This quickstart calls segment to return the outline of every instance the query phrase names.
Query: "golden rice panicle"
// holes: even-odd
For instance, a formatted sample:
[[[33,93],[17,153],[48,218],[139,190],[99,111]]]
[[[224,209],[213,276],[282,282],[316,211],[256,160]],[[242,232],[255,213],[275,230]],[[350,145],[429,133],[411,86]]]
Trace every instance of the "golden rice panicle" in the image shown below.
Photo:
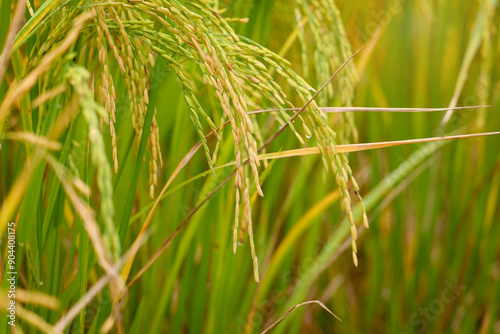
[[[129,100],[132,117],[132,124],[136,134],[136,138],[139,140],[142,134],[144,123],[144,119],[149,101],[148,97],[149,85],[149,74],[146,67],[149,63],[154,67],[154,59],[148,58],[149,50],[148,46],[136,37],[130,38],[123,23],[128,18],[134,18],[137,16],[131,11],[127,10],[123,10],[119,14],[113,7],[109,7],[111,17],[118,26],[119,30],[119,34],[113,37],[118,43],[121,55],[125,61],[126,66],[120,66],[123,72],[124,80]],[[157,180],[158,160],[162,166],[161,154],[158,135],[159,133],[156,121],[156,117],[154,115],[148,142],[148,148],[150,155],[149,172],[150,170],[150,196],[154,199],[154,190],[157,184]],[[101,27],[104,27],[106,23],[101,23]]]
[[[251,216],[251,211],[249,191],[249,180],[247,177],[245,180],[246,187],[245,188],[246,195],[245,193],[245,208],[247,220],[248,232],[250,244],[252,258],[253,262],[254,278],[256,282],[259,282],[258,259],[256,253],[253,234],[253,230]]]
[[[266,63],[276,70],[294,88],[305,103],[312,98],[310,86],[293,72],[286,61],[266,50],[257,46],[246,44],[242,38],[238,44],[237,58],[245,58],[245,63],[231,58],[232,67],[240,73],[239,79],[243,79],[243,75],[248,76],[247,85],[259,89],[266,98],[281,108],[285,108],[286,98],[277,84],[268,76]],[[351,178],[350,169],[344,165],[343,158],[334,150],[336,133],[327,126],[325,116],[319,109],[314,100],[304,113],[307,120],[299,118],[303,125],[303,129],[309,138],[314,133],[320,149],[323,154],[323,160],[326,170],[331,165],[342,197],[343,209],[346,213],[351,225],[351,243],[353,251],[353,261],[357,265],[356,248],[357,231],[352,212],[350,195],[347,184]],[[290,117],[282,112],[284,121],[289,121]],[[261,63],[255,59],[262,59]],[[244,63],[251,64],[244,67]]]
[[[111,34],[105,21],[106,14],[103,8],[101,7],[96,7],[92,10],[97,13],[97,23],[103,31],[107,39],[109,46],[112,50],[116,60],[122,72],[125,72],[125,68],[124,64],[117,47],[116,48],[115,39],[116,37]]]
[[[206,70],[205,74],[212,78],[208,81],[216,90],[224,111],[231,122],[231,127],[238,129],[232,133],[235,140],[235,148],[239,153],[241,148],[239,143],[243,142],[255,180],[258,181],[258,172],[257,168],[260,164],[257,158],[257,147],[253,133],[253,128],[252,123],[247,113],[247,107],[240,82],[236,76],[232,65],[225,51],[220,45],[220,41],[215,38],[214,35],[197,28],[196,18],[191,15],[193,13],[186,10],[186,15],[178,17],[179,21],[185,19],[191,23],[185,26],[189,27],[188,32],[196,35],[191,37],[191,41],[201,57],[203,66]],[[223,18],[219,15],[205,6],[197,5],[206,15],[215,26],[232,41],[238,41],[239,39]],[[258,182],[255,182],[259,195],[263,195],[262,191]],[[200,34],[199,38],[196,34]]]
[[[306,79],[312,78],[308,70],[311,59],[315,59],[315,76],[318,82],[327,82],[329,74],[333,72],[352,54],[350,44],[342,20],[341,14],[333,0],[321,0],[313,7],[309,6],[308,2],[296,0],[297,4],[295,14],[296,21],[292,23],[298,25],[298,38],[301,45],[302,57],[302,65],[305,70],[304,75]],[[341,98],[340,103],[345,106],[351,106],[354,95],[354,87],[358,79],[354,64],[350,62],[338,75],[339,89]],[[343,125],[340,130],[340,137],[344,140],[352,136],[357,141],[357,131],[352,113],[342,113]],[[317,100],[320,105],[327,105],[335,95],[334,86],[330,85],[325,88],[326,94],[319,95]],[[312,18],[304,22],[304,18]]]
[[[116,119],[115,113],[116,109],[115,102],[116,98],[113,78],[109,72],[107,48],[106,47],[106,42],[101,25],[101,24],[96,21],[103,19],[97,14],[94,19],[96,24],[98,57],[102,69],[101,74],[101,83],[98,90],[99,96],[105,107],[107,115],[104,119],[105,123],[109,125],[112,145],[112,156],[115,174],[118,172],[118,162],[115,127]]]
[[[344,176],[351,182],[355,193],[359,200],[363,223],[364,227],[368,229],[369,225],[366,211],[363,200],[360,194],[360,190],[356,180],[355,179],[352,174],[352,171],[349,165],[347,158],[344,154],[339,154],[342,158],[342,168]],[[351,212],[348,216],[349,221],[351,224],[351,237],[352,241],[353,261],[356,266],[358,262],[356,257],[357,249],[355,241],[357,235],[355,222]]]
[[[250,240],[255,277],[258,281],[258,264],[253,237],[253,228],[249,196],[252,177],[259,195],[263,195],[259,182],[259,165],[257,140],[262,141],[258,129],[248,115],[248,105],[256,107],[263,98],[279,109],[278,120],[282,125],[287,121],[300,142],[304,142],[301,134],[290,121],[290,115],[283,110],[293,106],[268,70],[276,72],[292,86],[304,103],[312,97],[313,89],[291,69],[291,64],[279,56],[244,38],[236,35],[225,19],[203,2],[189,3],[190,8],[195,8],[197,14],[176,1],[154,0],[128,8],[110,7],[111,18],[117,25],[108,31],[114,34],[125,65],[124,79],[131,106],[133,124],[137,137],[141,137],[148,100],[149,81],[146,63],[154,65],[154,55],[163,57],[181,89],[186,101],[193,124],[202,142],[210,169],[215,161],[218,144],[212,155],[208,147],[202,122],[205,121],[213,131],[217,127],[196,98],[195,85],[185,72],[185,59],[198,65],[205,81],[214,89],[223,111],[220,125],[226,120],[230,121],[234,147],[234,155],[236,163],[235,184],[235,220],[233,228],[233,252],[237,249],[239,231],[241,237],[247,233]],[[328,126],[324,115],[314,101],[298,119],[301,124],[300,132],[304,132],[308,138],[314,135],[320,148],[326,169],[332,168],[341,193],[346,213],[352,223],[351,201],[347,185],[351,175],[334,149],[336,135]],[[155,116],[151,126],[151,134],[148,140],[150,180],[150,190],[152,197],[157,183],[158,164],[161,160],[158,133],[158,126]],[[155,33],[151,30],[133,28],[129,22],[149,16],[154,17],[161,22],[168,33],[159,32]],[[356,226],[351,231],[353,253],[356,254]],[[331,72],[324,67],[322,73]],[[324,52],[334,53],[331,48]],[[348,81],[341,86],[349,87]],[[108,37],[103,27],[103,36]],[[128,34],[131,28],[135,35]]]
[[[251,222],[249,202],[249,183],[242,181],[247,179],[247,173],[246,169],[242,164],[242,152],[246,151],[258,193],[263,196],[258,180],[258,171],[257,167],[260,165],[257,155],[257,144],[253,135],[253,127],[247,113],[247,106],[244,98],[242,95],[242,89],[233,69],[224,52],[220,47],[216,40],[211,36],[203,35],[202,41],[207,52],[200,52],[203,58],[209,72],[213,74],[217,78],[211,81],[218,94],[223,110],[230,121],[233,135],[236,160],[238,170],[235,179],[235,184],[238,189],[238,192],[243,194],[245,203],[245,209],[243,212],[243,217],[242,232],[245,228],[245,225]],[[235,229],[237,229],[238,217],[235,217]],[[236,238],[233,241],[233,251],[235,250]],[[239,207],[239,200],[234,204]],[[237,194],[237,200],[240,194]],[[233,232],[234,237],[237,234]]]
[[[176,2],[156,0],[150,8],[158,13],[159,20],[163,23],[166,29],[173,34],[179,44],[183,44],[185,48],[191,48],[198,59],[197,62],[208,82],[215,89],[224,112],[231,124],[233,137],[235,144],[235,155],[241,158],[244,152],[248,156],[251,170],[255,180],[258,180],[258,169],[259,163],[256,150],[257,146],[253,133],[252,123],[247,114],[247,107],[241,86],[235,74],[231,64],[220,42],[207,27],[201,16],[191,11],[184,6]],[[205,141],[203,129],[200,123],[199,115],[203,116],[213,130],[217,128],[199,105],[194,94],[190,94],[192,87],[176,61],[160,48],[152,48],[166,59],[176,75],[176,79],[182,88],[191,112],[191,118],[202,141],[209,164],[212,169],[211,156]],[[239,39],[222,17],[210,9],[206,4],[190,3],[190,5],[198,8],[204,15],[228,40],[235,41]],[[245,167],[241,166],[239,173],[243,177],[239,187],[240,195],[244,194],[245,186],[243,180],[247,173]],[[262,195],[260,185],[256,182],[257,191]]]
[[[347,158],[345,154],[341,154],[343,161],[344,165],[344,169],[347,171],[349,179],[350,180],[353,187],[354,191],[358,198],[362,215],[363,224],[366,229],[369,229],[369,224],[367,216],[367,213],[365,208],[363,199],[360,193],[360,189],[359,186],[352,173],[352,169],[351,169]]]
[[[58,42],[62,39],[71,28],[74,21],[80,12],[78,11],[73,11],[69,13],[68,17],[60,21],[57,25],[49,24],[44,24],[41,29],[42,29],[41,34],[47,34],[47,39],[36,39],[36,43],[33,49],[36,53],[36,57],[29,57],[28,69],[34,68],[43,57],[42,56]]]
[[[239,220],[240,212],[241,192],[244,196],[244,187],[242,183],[244,176],[244,168],[242,164],[241,153],[237,151],[236,156],[236,170],[234,184],[235,182],[235,221],[233,231],[233,253],[236,253],[238,238]],[[245,216],[243,213],[243,221],[245,220]]]
[[[323,155],[323,159],[325,168],[329,168],[326,162],[326,158],[331,161],[331,165],[342,200],[342,210],[346,213],[348,220],[351,225],[351,243],[353,255],[353,261],[356,267],[358,265],[356,240],[357,238],[357,231],[351,206],[351,197],[347,185],[350,180],[353,183],[354,189],[360,201],[363,215],[363,224],[368,228],[368,222],[363,202],[359,192],[359,188],[353,176],[346,157],[342,154],[339,154],[335,149],[336,142],[335,141],[336,134],[327,124],[324,116],[319,109],[315,101],[312,101],[308,110],[308,116],[313,127],[313,131],[318,141],[318,146]],[[309,100],[311,94],[305,94]]]
[[[346,214],[349,222],[351,225],[351,244],[353,255],[353,262],[357,267],[357,260],[356,256],[357,250],[356,242],[357,238],[357,230],[354,219],[351,206],[351,198],[347,187],[348,177],[338,153],[335,153],[334,163],[332,163],[332,168],[334,173],[341,197],[341,206],[343,210]]]
[[[185,74],[180,67],[176,64],[172,64],[171,67],[172,71],[176,74],[175,78],[178,84],[182,91],[190,112],[190,117],[201,140],[208,163],[211,170],[215,175],[213,164],[209,147],[207,141],[205,137],[204,131],[200,121],[199,115],[201,110],[203,109],[199,103],[195,93],[193,89],[192,85]],[[207,117],[204,119],[209,119],[209,117],[205,114],[204,110],[202,114]],[[208,124],[213,124],[213,121]]]
[[[158,124],[156,120],[157,112],[156,107],[154,110],[149,137],[150,161],[152,161],[152,169],[150,172],[150,195],[153,200],[154,196],[154,189],[157,185],[158,175],[158,163],[162,168],[163,164],[161,151]],[[136,73],[139,73],[141,80],[139,80],[139,92],[143,92],[139,100],[141,104],[145,106],[143,110],[147,110],[147,106],[149,102],[148,90],[149,86],[149,77],[146,66],[141,64],[146,64],[146,60],[140,51],[136,54],[143,57],[140,63],[134,58],[134,64],[137,69]]]
[[[239,60],[231,59],[234,69],[236,69],[240,80],[247,84],[249,88],[242,86],[247,92],[250,91],[250,87],[254,88],[274,105],[278,108],[281,118],[277,120],[288,122],[290,116],[283,110],[294,106],[285,100],[286,96],[281,89],[281,88],[272,78],[268,73],[268,68],[261,62],[255,59],[262,55],[261,49],[247,44],[243,41],[235,44],[236,50],[236,54],[244,60],[244,62]],[[304,144],[303,138],[295,128],[294,123],[289,123],[289,127],[294,133],[300,142]],[[275,61],[271,66],[280,67]],[[251,94],[255,94],[253,91]]]

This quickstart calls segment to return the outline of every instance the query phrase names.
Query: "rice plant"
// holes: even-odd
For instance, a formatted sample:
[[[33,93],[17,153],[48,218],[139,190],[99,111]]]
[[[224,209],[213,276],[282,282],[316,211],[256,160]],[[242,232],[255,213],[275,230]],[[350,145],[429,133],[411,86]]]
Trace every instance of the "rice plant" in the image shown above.
[[[498,223],[499,158],[498,77],[498,3],[494,0],[473,2],[391,1],[276,0],[262,1],[154,0],[150,1],[0,0],[0,207],[2,306],[0,332],[59,333],[202,333],[459,332],[497,333],[499,326]]]

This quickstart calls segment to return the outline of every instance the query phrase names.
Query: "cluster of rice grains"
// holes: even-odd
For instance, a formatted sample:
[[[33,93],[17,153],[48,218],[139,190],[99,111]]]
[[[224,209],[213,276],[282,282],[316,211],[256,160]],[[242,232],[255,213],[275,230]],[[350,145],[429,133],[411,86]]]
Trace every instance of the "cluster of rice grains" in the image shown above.
[[[309,80],[321,83],[327,82],[329,78],[329,73],[333,73],[352,54],[340,13],[333,0],[295,0],[294,13],[289,13],[285,15],[287,19],[295,17],[295,21],[290,24],[297,27],[297,36],[301,46],[303,76]],[[330,131],[331,141],[328,134],[316,134],[321,148],[326,145],[333,148],[333,152],[327,152],[333,169],[342,199],[342,207],[346,213],[351,224],[351,238],[353,262],[357,267],[357,249],[356,244],[357,232],[351,208],[351,199],[346,183],[351,180],[355,192],[360,202],[364,226],[368,228],[368,222],[362,199],[359,193],[359,189],[348,163],[346,156],[335,152],[333,139],[336,134]],[[352,106],[353,92],[358,77],[353,63],[348,63],[338,74],[337,80],[341,106]],[[353,113],[342,113],[343,123],[340,129],[341,140],[345,141],[351,138],[356,141],[358,136],[354,121]],[[318,96],[316,102],[320,105],[329,105],[335,99],[334,85],[326,85],[324,93]],[[314,73],[308,68],[312,61],[314,65]],[[325,170],[329,169],[328,164],[324,159]],[[281,6],[285,9],[289,6]],[[325,159],[325,152],[322,153]],[[323,136],[320,141],[319,136]]]
[[[301,47],[303,74],[306,79],[315,80],[320,83],[327,82],[329,74],[336,70],[352,54],[349,42],[346,35],[340,12],[333,0],[296,0],[294,24],[298,26],[298,37]],[[347,107],[352,106],[354,87],[357,80],[357,74],[354,66],[351,62],[339,73],[337,78],[341,104]],[[353,113],[342,113],[343,125],[340,129],[340,134],[343,140],[353,139],[357,140],[357,132],[354,122]],[[334,98],[335,94],[333,84],[325,87],[325,94],[318,96],[318,105],[325,106]],[[314,62],[315,73],[310,73],[309,66],[312,58]]]
[[[124,78],[132,116],[132,123],[138,139],[141,137],[148,103],[149,78],[148,65],[154,66],[154,59],[150,47],[151,43],[149,39],[135,33],[149,23],[144,21],[142,11],[131,6],[123,8],[119,6],[115,7],[106,3],[97,3],[98,5],[92,9],[96,15],[94,19],[97,33],[97,46],[99,54],[99,61],[102,69],[99,96],[106,108],[108,117],[103,120],[109,125],[112,141],[113,159],[115,172],[118,172],[118,162],[114,124],[116,123],[115,91],[112,77],[109,72],[106,43],[112,51]],[[154,199],[154,190],[157,184],[158,162],[163,165],[159,141],[159,132],[155,115],[153,117],[148,145],[148,149],[150,153],[149,167],[150,179],[150,196]]]
[[[257,124],[249,118],[247,102],[253,107],[259,106],[260,100],[265,99],[281,111],[275,115],[282,125],[287,123],[302,144],[303,139],[292,123],[285,109],[293,107],[280,87],[270,75],[271,70],[276,71],[296,92],[304,104],[312,98],[313,89],[300,77],[290,69],[290,63],[277,55],[245,38],[237,36],[224,18],[204,1],[190,2],[183,5],[176,1],[162,0],[135,2],[91,2],[90,9],[94,13],[93,24],[84,29],[89,38],[84,40],[89,49],[87,62],[92,63],[92,51],[97,50],[100,69],[99,76],[94,75],[94,79],[100,82],[98,96],[107,111],[102,118],[109,125],[112,141],[114,169],[118,169],[115,128],[116,115],[114,80],[109,65],[111,51],[124,79],[131,108],[133,126],[139,139],[141,135],[148,103],[148,92],[150,88],[148,66],[154,66],[155,57],[163,57],[166,61],[168,69],[174,76],[183,93],[190,110],[191,119],[202,142],[208,163],[212,171],[217,152],[212,156],[206,141],[202,120],[220,137],[222,130],[218,130],[212,119],[198,102],[196,83],[191,82],[185,72],[185,64],[197,64],[205,81],[214,89],[223,110],[220,126],[228,119],[231,125],[236,166],[235,183],[236,198],[233,248],[235,252],[238,240],[248,233],[253,260],[255,281],[259,281],[258,264],[253,237],[250,201],[250,187],[255,187],[259,195],[263,196],[259,183],[258,143],[263,144]],[[358,187],[353,177],[346,158],[335,151],[335,132],[328,126],[326,118],[313,100],[306,110],[297,118],[307,136],[314,135],[322,152],[325,169],[332,168],[343,199],[342,205],[352,225],[353,262],[357,265],[356,248],[356,231],[347,184],[350,180],[359,197]],[[157,181],[157,163],[162,164],[158,134],[158,125],[154,117],[148,143],[150,154],[150,188],[152,197]],[[81,6],[65,14],[66,21],[76,16],[78,11],[85,8],[83,0]],[[366,215],[363,210],[364,223],[367,227]],[[155,21],[161,28],[155,27]]]

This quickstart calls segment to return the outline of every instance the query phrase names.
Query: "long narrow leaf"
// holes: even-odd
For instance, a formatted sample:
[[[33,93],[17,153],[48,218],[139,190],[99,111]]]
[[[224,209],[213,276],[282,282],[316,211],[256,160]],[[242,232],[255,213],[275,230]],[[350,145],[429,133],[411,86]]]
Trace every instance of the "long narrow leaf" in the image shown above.
[[[335,148],[337,152],[341,153],[356,152],[374,149],[384,148],[419,143],[444,141],[448,140],[459,139],[483,137],[496,135],[500,135],[500,132],[490,132],[484,133],[458,135],[448,136],[417,139],[394,141],[369,143],[338,145]],[[312,155],[321,153],[317,147],[298,149],[274,153],[271,153],[259,155],[259,160],[267,160],[298,156]]]

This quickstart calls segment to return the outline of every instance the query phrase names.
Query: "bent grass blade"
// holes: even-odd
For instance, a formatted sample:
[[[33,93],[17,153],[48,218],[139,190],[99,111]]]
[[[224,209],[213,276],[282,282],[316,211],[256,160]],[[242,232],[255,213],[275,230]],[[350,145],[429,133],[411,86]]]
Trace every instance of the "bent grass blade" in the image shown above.
[[[411,144],[442,141],[458,139],[473,138],[500,135],[500,131],[494,132],[472,134],[456,135],[439,137],[435,137],[395,141],[368,143],[337,145],[336,148],[337,152],[342,153],[354,152],[398,146]],[[291,150],[280,152],[258,155],[260,160],[267,160],[298,156],[313,155],[322,153],[317,147],[310,147],[312,148],[307,148]]]

